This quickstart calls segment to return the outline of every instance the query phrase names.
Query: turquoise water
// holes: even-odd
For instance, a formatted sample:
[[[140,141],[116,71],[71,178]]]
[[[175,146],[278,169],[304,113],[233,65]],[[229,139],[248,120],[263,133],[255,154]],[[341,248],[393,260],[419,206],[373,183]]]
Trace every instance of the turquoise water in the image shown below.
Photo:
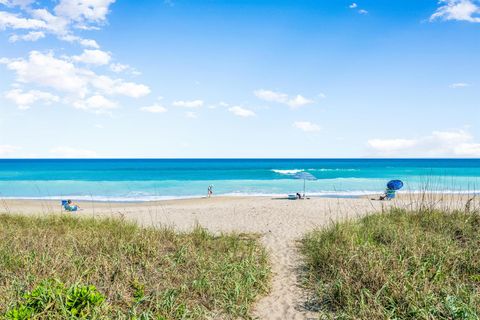
[[[258,195],[283,196],[303,190],[303,180],[295,179],[295,174],[306,170],[319,180],[306,182],[307,193],[312,196],[353,196],[381,192],[389,179],[402,179],[405,183],[404,191],[420,191],[425,189],[436,192],[475,192],[480,189],[480,159],[292,159],[257,159],[189,160],[185,159],[169,160],[152,159],[50,160],[27,160],[5,159],[0,161],[0,198],[58,198],[87,199],[115,201],[142,201],[205,196],[208,185],[213,184],[215,194],[232,195]]]

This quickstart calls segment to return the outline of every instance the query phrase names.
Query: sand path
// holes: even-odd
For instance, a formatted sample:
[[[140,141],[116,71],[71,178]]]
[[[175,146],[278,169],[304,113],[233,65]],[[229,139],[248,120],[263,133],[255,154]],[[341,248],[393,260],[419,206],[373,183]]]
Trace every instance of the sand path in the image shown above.
[[[82,203],[83,210],[79,214],[99,216],[123,216],[145,225],[169,225],[178,230],[189,230],[198,224],[213,232],[254,232],[259,234],[270,255],[273,275],[271,289],[268,295],[260,299],[255,307],[254,316],[259,319],[317,319],[315,313],[304,308],[308,294],[299,287],[298,270],[302,263],[297,248],[298,240],[308,231],[325,225],[332,221],[364,215],[369,212],[378,211],[384,203],[371,201],[364,199],[331,199],[323,198],[293,201],[264,198],[231,198],[197,199],[130,204],[120,203]],[[60,211],[58,203],[49,201],[6,201],[0,211],[24,213],[40,212],[45,213]]]

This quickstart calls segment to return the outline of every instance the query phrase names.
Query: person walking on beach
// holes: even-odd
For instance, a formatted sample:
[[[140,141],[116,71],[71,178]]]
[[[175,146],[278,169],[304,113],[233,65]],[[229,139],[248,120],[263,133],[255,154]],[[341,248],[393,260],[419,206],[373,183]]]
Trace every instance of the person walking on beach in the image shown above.
[[[207,193],[208,198],[210,198],[213,194],[213,185],[209,185]]]

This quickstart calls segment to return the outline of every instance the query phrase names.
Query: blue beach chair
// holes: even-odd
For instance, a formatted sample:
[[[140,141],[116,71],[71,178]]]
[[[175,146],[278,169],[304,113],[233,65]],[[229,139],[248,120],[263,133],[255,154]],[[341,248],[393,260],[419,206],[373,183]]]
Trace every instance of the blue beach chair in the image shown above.
[[[395,198],[396,196],[396,190],[388,189],[387,189],[385,193],[386,198],[387,200],[391,200]]]
[[[68,200],[61,200],[61,204],[64,210],[70,212],[74,212],[78,210],[78,207],[75,205],[73,205],[73,206],[68,203]]]

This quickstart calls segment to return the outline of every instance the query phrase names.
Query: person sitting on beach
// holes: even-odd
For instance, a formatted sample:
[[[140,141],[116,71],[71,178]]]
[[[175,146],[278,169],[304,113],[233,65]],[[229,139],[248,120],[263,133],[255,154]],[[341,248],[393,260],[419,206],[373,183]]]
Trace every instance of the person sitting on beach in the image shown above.
[[[76,204],[73,203],[72,200],[67,200],[67,202],[64,206],[64,209],[67,211],[74,212],[72,211],[77,211],[80,207]]]
[[[298,199],[302,199],[302,195],[301,194],[297,192],[296,195]]]

